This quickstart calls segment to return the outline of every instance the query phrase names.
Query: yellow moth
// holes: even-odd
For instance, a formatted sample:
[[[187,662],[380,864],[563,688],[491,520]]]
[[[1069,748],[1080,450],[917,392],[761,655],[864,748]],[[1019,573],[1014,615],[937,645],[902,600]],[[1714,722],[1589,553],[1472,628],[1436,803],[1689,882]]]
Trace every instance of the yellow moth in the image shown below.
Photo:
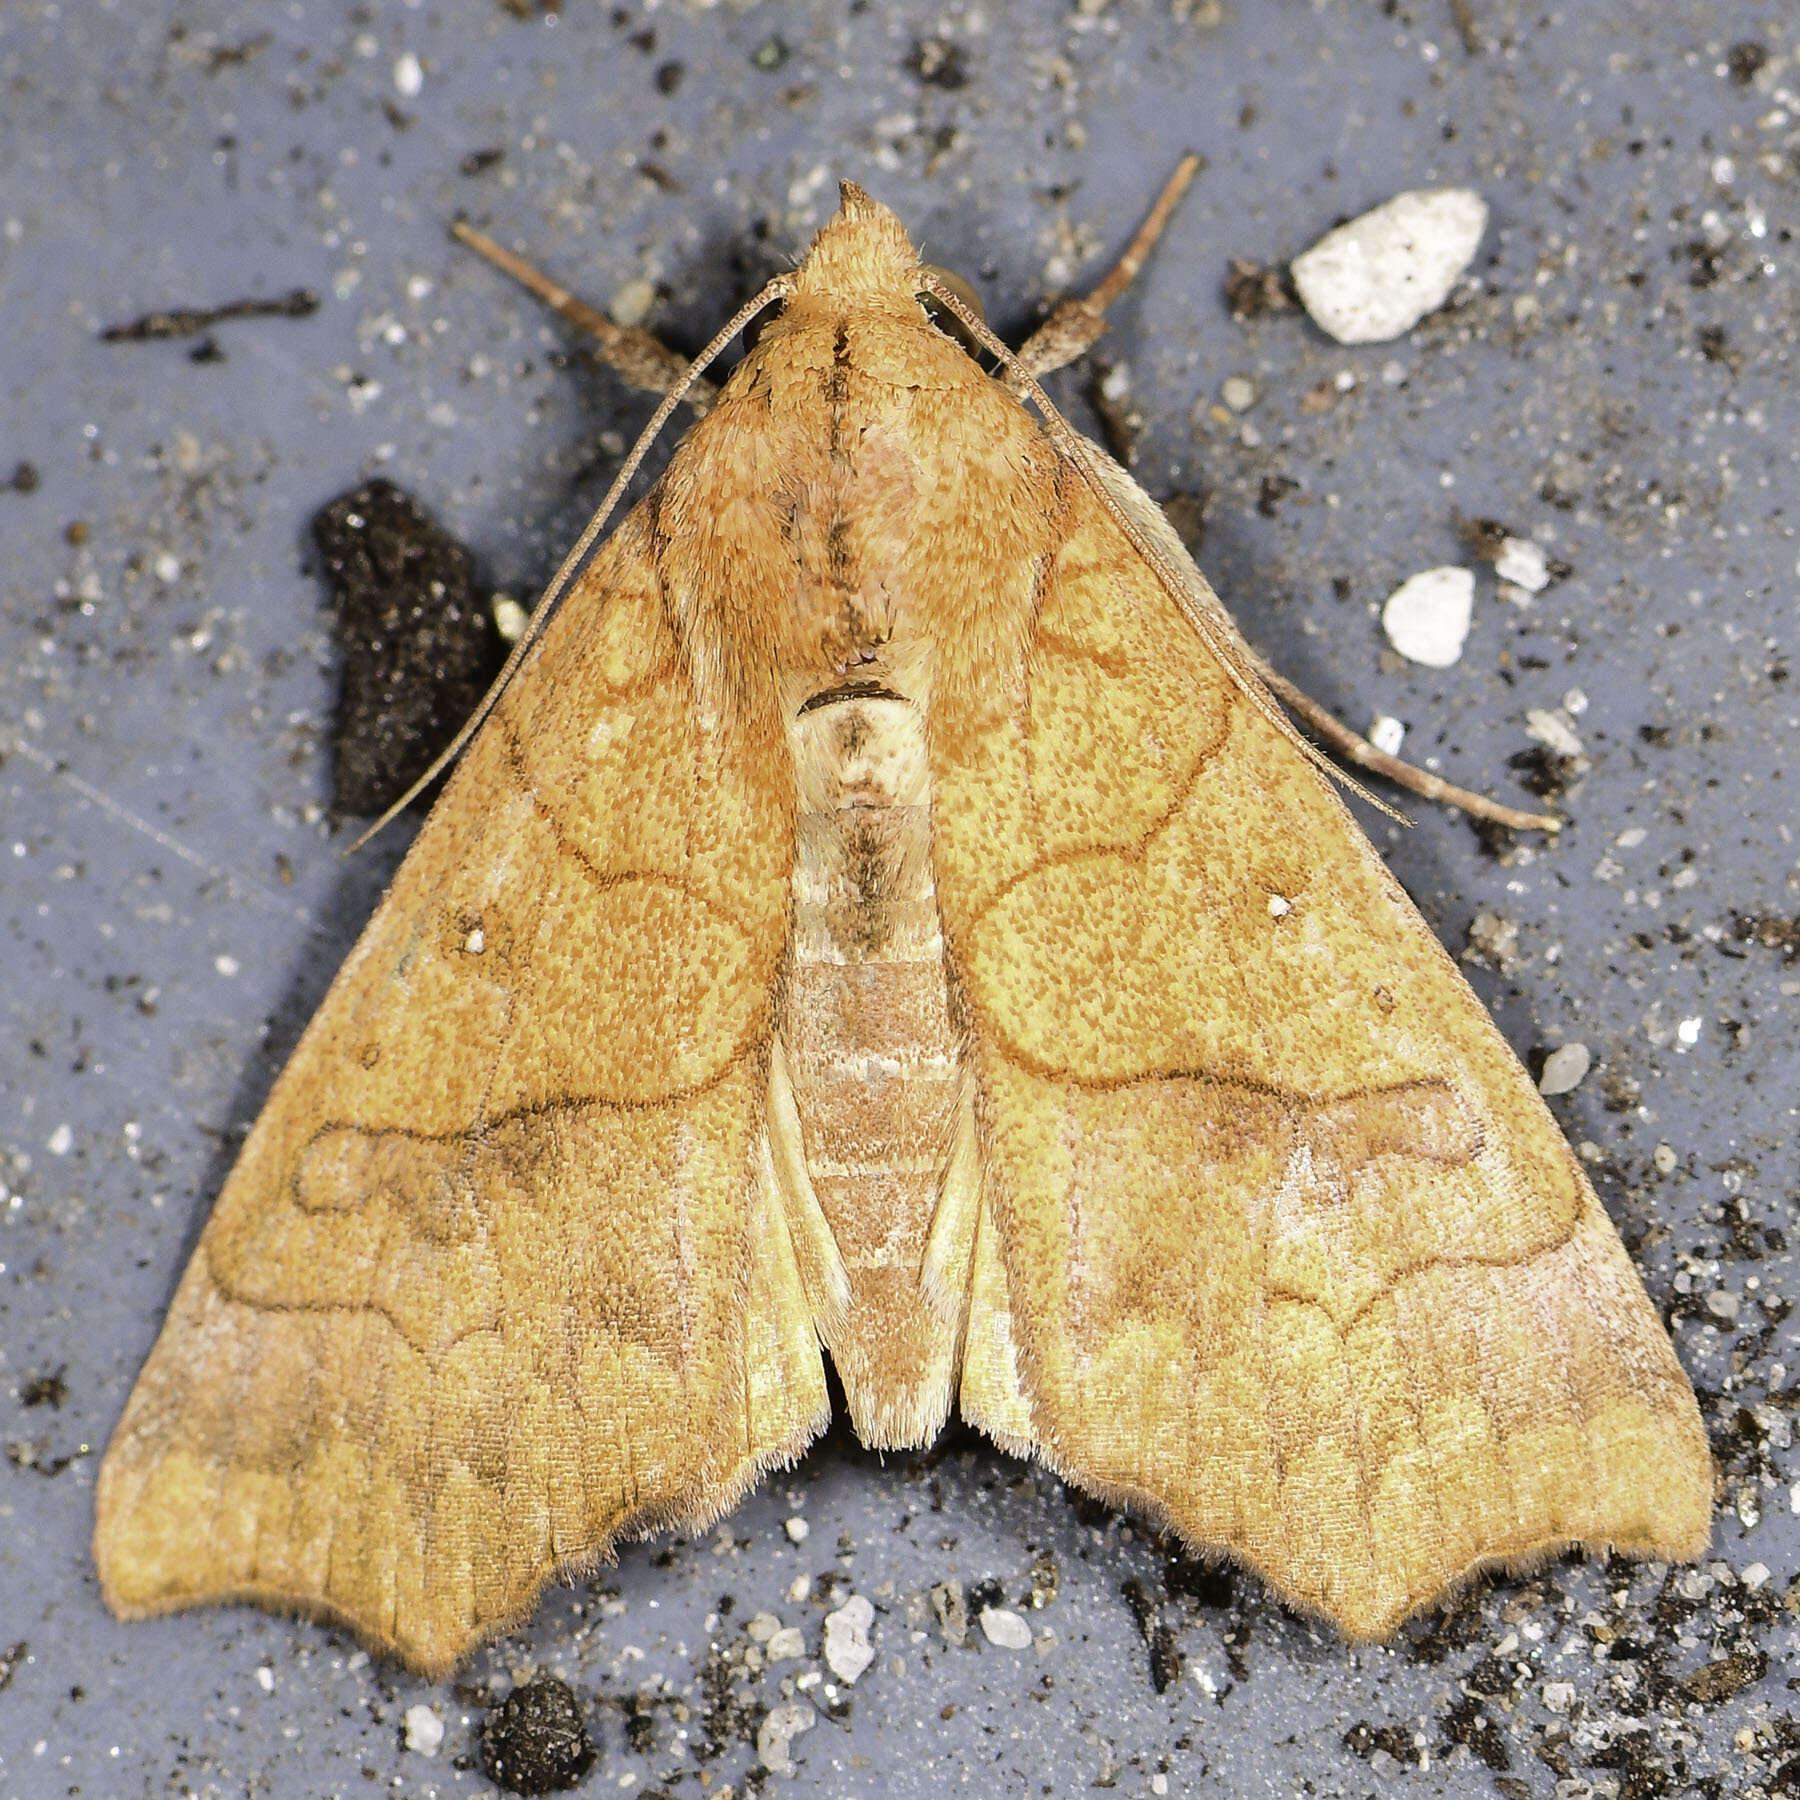
[[[825,1426],[827,1350],[866,1444],[925,1444],[955,1409],[1005,1447],[1252,1569],[1286,1602],[1374,1638],[1472,1572],[1583,1546],[1682,1557],[1708,1541],[1711,1463],[1692,1392],[1624,1249],[1532,1083],[1281,714],[1221,606],[1149,499],[1095,448],[1015,393],[1097,336],[1104,293],[1057,316],[1000,382],[933,318],[980,327],[885,209],[849,183],[742,364],[532,640],[270,1096],[219,1199],[101,1469],[95,1549],[107,1599],[125,1617],[232,1599],[329,1618],[430,1674],[526,1616],[549,1579],[594,1565],[624,1536],[708,1523]]]

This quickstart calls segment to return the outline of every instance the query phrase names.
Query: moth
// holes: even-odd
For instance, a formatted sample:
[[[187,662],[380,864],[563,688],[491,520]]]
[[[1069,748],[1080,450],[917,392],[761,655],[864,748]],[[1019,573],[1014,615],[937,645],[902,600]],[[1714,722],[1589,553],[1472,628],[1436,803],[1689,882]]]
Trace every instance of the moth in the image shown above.
[[[1000,347],[884,208],[850,183],[801,264],[770,287],[762,331],[654,485],[589,562],[516,666],[278,1082],[218,1200],[100,1471],[95,1551],[107,1601],[124,1618],[231,1600],[327,1618],[432,1676],[527,1616],[548,1580],[590,1569],[626,1536],[706,1526],[825,1427],[827,1351],[866,1445],[925,1445],[956,1409],[1000,1445],[1253,1571],[1287,1604],[1374,1639],[1469,1575],[1583,1546],[1680,1559],[1708,1541],[1712,1466],[1691,1388],[1619,1239],[1531,1081],[1271,697],[1253,657],[1152,501],[1092,444],[1018,396],[1097,335],[1103,294],[1064,310],[996,380],[942,321]]]

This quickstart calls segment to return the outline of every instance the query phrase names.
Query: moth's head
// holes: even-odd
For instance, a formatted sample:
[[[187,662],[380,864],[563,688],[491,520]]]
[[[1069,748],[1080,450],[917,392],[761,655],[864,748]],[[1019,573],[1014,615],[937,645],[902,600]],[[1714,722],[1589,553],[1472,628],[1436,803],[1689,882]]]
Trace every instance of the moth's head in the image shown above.
[[[900,219],[853,181],[840,183],[840,209],[816,234],[812,246],[791,279],[788,303],[805,316],[819,303],[839,311],[847,305],[874,305],[896,308],[908,315],[920,306],[935,325],[979,356],[980,349],[962,324],[926,290],[926,280],[948,287],[977,318],[985,317],[981,299],[955,272],[922,264]]]
[[[918,255],[898,217],[851,181],[841,183],[839,212],[816,233],[813,244],[792,278],[792,293],[795,298],[815,296],[839,300],[883,297],[910,300],[918,291],[921,270]]]

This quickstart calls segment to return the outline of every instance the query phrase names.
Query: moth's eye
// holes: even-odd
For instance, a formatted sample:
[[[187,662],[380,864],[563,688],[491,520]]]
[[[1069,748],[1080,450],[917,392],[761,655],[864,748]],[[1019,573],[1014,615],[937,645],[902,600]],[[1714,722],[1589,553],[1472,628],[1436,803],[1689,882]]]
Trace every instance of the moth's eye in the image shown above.
[[[935,326],[958,341],[973,355],[979,358],[985,354],[984,347],[964,323],[932,294],[923,292],[920,297],[928,315]],[[980,298],[969,284],[954,272],[938,266],[926,266],[923,271],[949,290],[977,319],[986,322],[985,308]]]

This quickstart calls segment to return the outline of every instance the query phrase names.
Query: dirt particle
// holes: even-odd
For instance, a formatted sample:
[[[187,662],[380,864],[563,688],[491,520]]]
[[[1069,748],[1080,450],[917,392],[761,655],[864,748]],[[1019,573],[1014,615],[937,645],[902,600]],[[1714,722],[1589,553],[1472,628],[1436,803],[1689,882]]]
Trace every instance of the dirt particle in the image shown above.
[[[1419,1753],[1411,1732],[1398,1725],[1375,1726],[1364,1720],[1359,1720],[1345,1734],[1342,1741],[1351,1752],[1365,1760],[1372,1760],[1378,1753],[1384,1753],[1402,1766],[1419,1767]]]
[[[1156,1692],[1161,1695],[1181,1679],[1183,1664],[1175,1636],[1170,1628],[1159,1624],[1152,1631],[1149,1644],[1149,1663],[1152,1682]]]
[[[1178,1552],[1168,1558],[1164,1566],[1164,1589],[1168,1596],[1185,1598],[1205,1607],[1220,1608],[1230,1605],[1234,1594],[1235,1576],[1229,1564],[1212,1562]]]
[[[1741,88],[1748,87],[1768,61],[1770,53],[1766,45],[1756,40],[1744,40],[1732,46],[1727,55],[1727,66],[1731,82]]]
[[[146,341],[203,336],[211,327],[224,321],[251,318],[305,319],[317,312],[321,303],[318,294],[311,289],[297,288],[274,298],[249,297],[210,307],[194,307],[149,312],[123,323],[105,328],[99,335],[104,342]]]
[[[1705,1706],[1712,1706],[1732,1698],[1744,1689],[1761,1680],[1768,1670],[1768,1657],[1762,1650],[1753,1648],[1739,1651],[1708,1664],[1684,1678],[1679,1685],[1685,1698]]]
[[[8,480],[8,484],[12,491],[21,494],[29,494],[35,492],[40,484],[40,474],[36,466],[29,461],[21,460],[14,467]]]
[[[536,1796],[576,1786],[593,1766],[599,1753],[588,1733],[577,1699],[565,1683],[542,1675],[509,1694],[484,1720],[479,1739],[481,1767],[489,1779],[510,1792]]]
[[[967,1641],[969,1614],[968,1605],[961,1583],[948,1581],[935,1585],[930,1591],[929,1599],[945,1642],[952,1647],[961,1648]]]
[[[941,37],[934,36],[916,39],[904,66],[920,83],[946,90],[956,90],[965,87],[969,80],[967,54],[963,47]]]
[[[46,1405],[59,1410],[68,1395],[68,1386],[65,1379],[67,1363],[52,1370],[30,1376],[19,1387],[19,1400],[22,1407],[29,1408]]]
[[[1223,296],[1232,319],[1244,322],[1269,314],[1297,310],[1300,303],[1286,266],[1266,265],[1244,259],[1232,258],[1223,285]]]
[[[1464,1744],[1492,1770],[1503,1772],[1511,1768],[1511,1758],[1501,1731],[1480,1701],[1472,1697],[1465,1697],[1444,1716],[1443,1725],[1446,1744]]]
[[[412,497],[390,482],[378,479],[329,502],[312,520],[312,536],[322,558],[343,666],[334,723],[333,810],[342,817],[379,814],[421,774],[475,706],[500,664],[500,651],[487,608],[478,597],[475,559],[466,547],[437,524]]]

